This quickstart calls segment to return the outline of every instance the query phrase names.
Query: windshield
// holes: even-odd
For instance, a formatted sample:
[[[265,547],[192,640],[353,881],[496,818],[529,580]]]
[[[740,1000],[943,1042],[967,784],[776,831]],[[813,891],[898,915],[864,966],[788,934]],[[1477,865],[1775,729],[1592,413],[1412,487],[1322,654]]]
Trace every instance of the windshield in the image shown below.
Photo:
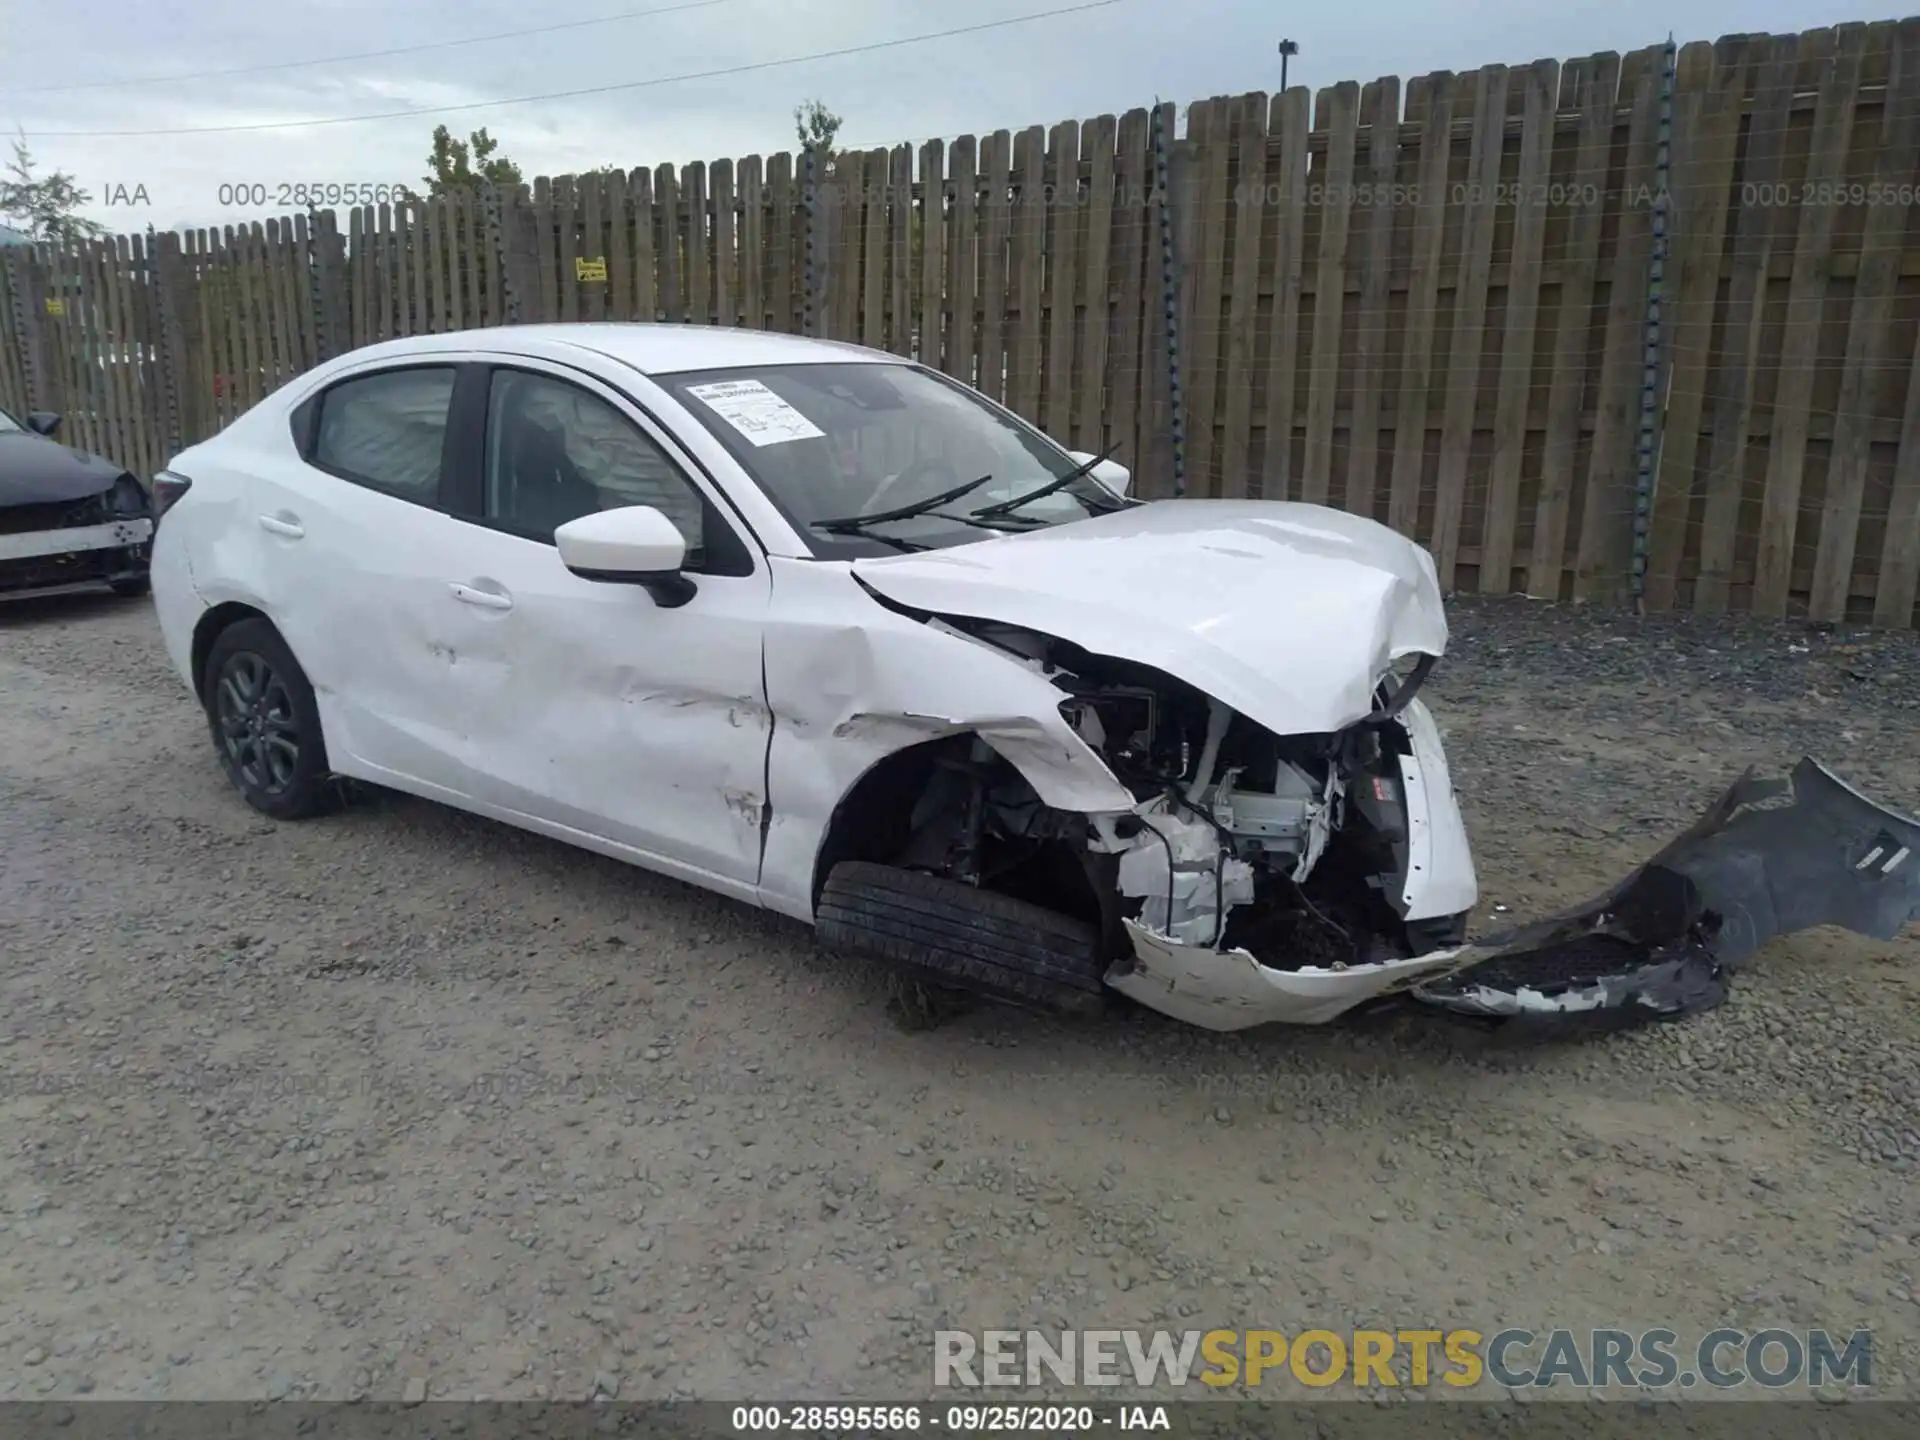
[[[1038,433],[999,412],[955,382],[907,364],[835,363],[741,368],[654,377],[709,428],[822,558],[850,558],[949,546],[1078,520],[1125,504],[1096,480],[1075,473],[1080,463]],[[1023,499],[1049,485],[1052,492]]]
[[[21,433],[24,429],[6,410],[0,410],[0,434],[9,433]]]

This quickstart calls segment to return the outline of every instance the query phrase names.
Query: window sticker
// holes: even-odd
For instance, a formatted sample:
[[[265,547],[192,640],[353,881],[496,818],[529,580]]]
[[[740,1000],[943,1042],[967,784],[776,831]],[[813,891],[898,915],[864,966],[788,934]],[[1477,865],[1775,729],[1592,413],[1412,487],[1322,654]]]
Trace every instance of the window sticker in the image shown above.
[[[800,412],[757,379],[711,383],[689,387],[689,392],[711,408],[757,448],[809,438],[822,438],[824,433]]]

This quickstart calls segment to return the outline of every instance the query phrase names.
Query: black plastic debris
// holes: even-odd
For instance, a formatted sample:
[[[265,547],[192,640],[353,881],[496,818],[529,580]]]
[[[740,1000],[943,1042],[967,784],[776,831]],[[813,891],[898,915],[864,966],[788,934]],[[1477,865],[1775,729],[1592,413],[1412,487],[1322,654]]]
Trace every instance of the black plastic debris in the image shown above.
[[[1423,1002],[1470,1015],[1544,1018],[1580,1015],[1672,1019],[1710,1009],[1725,1000],[1731,975],[1769,939],[1822,925],[1837,925],[1873,938],[1891,939],[1920,915],[1920,822],[1871,801],[1809,757],[1785,779],[1757,779],[1749,769],[1697,822],[1607,894],[1572,911],[1485,939],[1472,948],[1487,956],[1412,991]]]

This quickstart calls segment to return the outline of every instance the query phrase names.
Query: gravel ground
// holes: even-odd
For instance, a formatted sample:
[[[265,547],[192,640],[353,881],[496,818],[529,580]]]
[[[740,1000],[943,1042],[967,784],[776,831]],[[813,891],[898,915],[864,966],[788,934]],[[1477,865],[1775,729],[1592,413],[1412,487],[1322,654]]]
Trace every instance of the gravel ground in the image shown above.
[[[1819,931],[1770,946],[1722,1010],[1681,1025],[1553,1047],[1516,1045],[1434,1016],[1389,1017],[1325,1030],[1212,1037],[1135,1010],[1077,1026],[988,1009],[916,1034],[889,1021],[883,978],[818,956],[803,928],[584,853],[411,799],[381,796],[321,822],[279,827],[249,812],[218,776],[199,716],[164,662],[148,605],[90,597],[14,604],[0,616],[0,1398],[557,1397],[904,1397],[928,1393],[934,1328],[1010,1326],[1604,1325],[1873,1327],[1878,1389],[1920,1397],[1920,1120],[1920,946]],[[1692,817],[1748,762],[1777,770],[1812,752],[1891,805],[1920,810],[1920,645],[1913,639],[1464,600],[1453,608],[1457,647],[1432,682],[1483,869],[1482,931],[1596,894]]]

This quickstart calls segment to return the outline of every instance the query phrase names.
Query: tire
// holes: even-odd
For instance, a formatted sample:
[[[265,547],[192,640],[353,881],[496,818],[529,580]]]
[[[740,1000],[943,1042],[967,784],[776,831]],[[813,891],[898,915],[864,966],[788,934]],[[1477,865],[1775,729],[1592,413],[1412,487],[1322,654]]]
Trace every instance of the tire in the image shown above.
[[[150,588],[150,576],[142,576],[115,579],[108,582],[110,590],[117,596],[130,598],[148,595]]]
[[[826,881],[816,915],[817,934],[828,948],[886,959],[915,972],[932,983],[1064,1014],[1095,1014],[1106,1006],[1105,969],[1097,927],[1038,905],[936,876],[868,862],[850,861],[836,865]]]
[[[336,793],[330,777],[317,707],[311,686],[284,640],[265,619],[248,619],[229,626],[213,642],[202,676],[203,702],[216,752],[230,781],[253,808],[279,821],[305,818],[329,807]]]

